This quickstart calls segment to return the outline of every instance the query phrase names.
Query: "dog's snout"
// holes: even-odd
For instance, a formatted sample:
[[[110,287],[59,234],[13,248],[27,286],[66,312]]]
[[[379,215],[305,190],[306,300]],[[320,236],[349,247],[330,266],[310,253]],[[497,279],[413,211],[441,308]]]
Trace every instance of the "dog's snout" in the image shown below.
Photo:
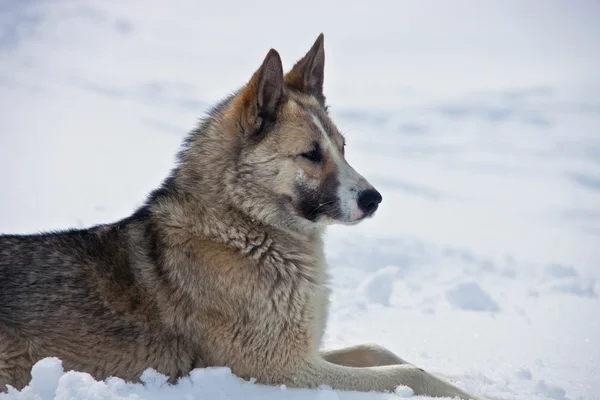
[[[357,202],[360,209],[366,214],[371,214],[376,211],[377,207],[382,201],[382,196],[377,190],[373,189],[367,189],[369,190],[362,191],[359,195]]]

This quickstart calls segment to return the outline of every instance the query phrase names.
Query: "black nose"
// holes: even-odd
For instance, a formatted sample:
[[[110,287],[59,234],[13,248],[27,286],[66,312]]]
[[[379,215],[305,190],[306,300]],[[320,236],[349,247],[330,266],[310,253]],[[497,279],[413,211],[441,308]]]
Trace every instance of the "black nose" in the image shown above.
[[[360,209],[366,214],[371,214],[375,212],[379,204],[382,200],[382,196],[377,190],[373,189],[362,191],[359,195],[357,202]]]

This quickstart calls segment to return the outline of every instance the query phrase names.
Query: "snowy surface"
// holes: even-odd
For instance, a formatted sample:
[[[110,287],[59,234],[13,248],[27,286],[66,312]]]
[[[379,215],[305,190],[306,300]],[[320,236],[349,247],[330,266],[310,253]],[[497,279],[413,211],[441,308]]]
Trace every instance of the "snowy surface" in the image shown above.
[[[383,193],[384,201],[376,217],[355,227],[334,227],[329,233],[327,246],[333,280],[333,303],[324,346],[333,347],[376,341],[423,368],[455,380],[459,386],[492,399],[547,400],[600,399],[600,96],[600,3],[540,1],[366,2],[325,3],[237,2],[206,4],[190,1],[117,1],[3,0],[0,9],[0,232],[21,233],[84,226],[117,220],[129,214],[168,173],[182,139],[209,106],[247,80],[271,46],[279,50],[287,69],[308,49],[321,30],[326,37],[326,92],[335,120],[348,139],[347,158]],[[20,393],[0,394],[0,399],[313,399],[384,399],[410,395],[405,391],[385,395],[271,388],[241,381],[222,368],[197,370],[172,388],[149,371],[145,387],[113,379],[101,383],[80,372],[63,372],[58,360],[47,359],[36,366],[33,383]]]

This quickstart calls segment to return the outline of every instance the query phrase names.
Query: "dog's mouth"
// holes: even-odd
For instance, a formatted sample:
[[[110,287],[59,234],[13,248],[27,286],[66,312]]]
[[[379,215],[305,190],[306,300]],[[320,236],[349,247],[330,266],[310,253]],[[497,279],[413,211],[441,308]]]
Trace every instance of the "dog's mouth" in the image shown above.
[[[354,196],[344,198],[336,196],[323,197],[317,201],[312,197],[298,198],[286,197],[286,203],[290,205],[298,215],[307,220],[319,224],[333,224],[354,225],[374,216],[377,211],[382,200],[382,195],[372,188],[358,192],[353,192]]]
[[[352,210],[344,215],[340,214],[336,214],[335,216],[330,215],[324,216],[323,220],[329,224],[340,224],[350,226],[356,225],[367,219],[372,218],[375,214],[377,210],[379,205],[378,204],[367,212],[361,211],[360,213],[352,212]]]
[[[365,219],[366,219],[370,218],[374,216],[379,207],[379,205],[376,205],[373,210],[365,214],[360,220],[361,221]]]

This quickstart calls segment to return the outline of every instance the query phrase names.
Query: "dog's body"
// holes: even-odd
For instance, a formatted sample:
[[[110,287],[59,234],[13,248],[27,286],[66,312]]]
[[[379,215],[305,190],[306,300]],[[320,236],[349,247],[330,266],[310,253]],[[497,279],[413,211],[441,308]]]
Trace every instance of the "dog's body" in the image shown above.
[[[403,383],[420,395],[473,397],[409,364],[379,346],[365,345],[333,351],[318,351],[327,316],[328,290],[322,235],[327,222],[356,223],[373,214],[382,198],[369,183],[348,165],[343,156],[343,138],[328,117],[322,90],[324,54],[322,34],[309,52],[284,76],[279,55],[272,49],[247,85],[215,108],[199,128],[190,135],[180,156],[179,165],[161,187],[150,195],[145,205],[126,220],[85,230],[25,236],[0,235],[0,392],[7,383],[21,389],[29,381],[32,364],[47,356],[59,357],[66,368],[86,371],[98,379],[115,376],[134,381],[149,366],[175,380],[199,366],[227,366],[240,377],[268,384],[285,384],[291,387],[313,387],[323,384],[342,390],[388,391]]]

